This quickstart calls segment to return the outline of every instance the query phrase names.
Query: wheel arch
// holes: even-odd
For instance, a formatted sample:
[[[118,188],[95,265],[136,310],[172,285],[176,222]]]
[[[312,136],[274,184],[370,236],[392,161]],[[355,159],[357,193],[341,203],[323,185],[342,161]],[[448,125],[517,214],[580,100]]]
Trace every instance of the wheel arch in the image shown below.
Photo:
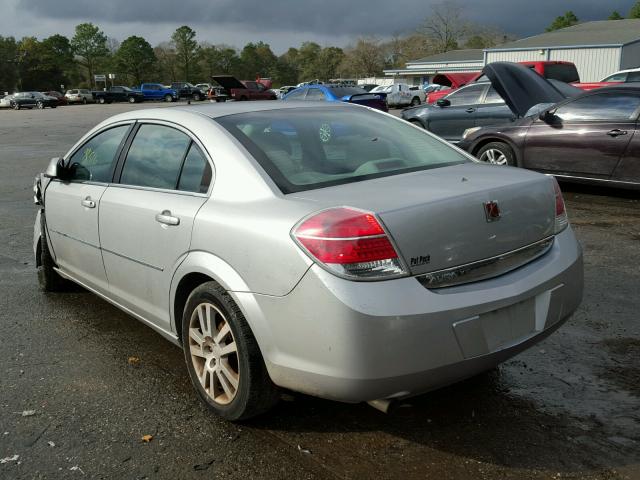
[[[222,259],[205,251],[190,252],[174,273],[171,284],[170,293],[170,309],[171,325],[180,342],[182,334],[181,326],[184,307],[190,294],[197,286],[210,281],[214,281],[229,293],[242,312],[251,328],[255,333],[253,322],[245,308],[239,300],[235,292],[250,292],[249,287],[239,274],[227,263]]]
[[[519,168],[522,164],[521,153],[514,143],[510,139],[497,135],[493,135],[491,136],[485,137],[477,141],[470,150],[470,152],[475,158],[479,150],[486,145],[490,143],[503,143],[509,146],[513,152],[516,159],[516,163]]]

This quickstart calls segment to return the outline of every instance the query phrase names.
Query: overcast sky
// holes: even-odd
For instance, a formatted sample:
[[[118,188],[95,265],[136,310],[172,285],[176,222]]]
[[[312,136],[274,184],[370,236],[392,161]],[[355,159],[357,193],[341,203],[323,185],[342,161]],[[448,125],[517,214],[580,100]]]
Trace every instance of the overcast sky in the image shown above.
[[[383,39],[396,34],[404,34],[413,31],[438,0],[156,0],[0,0],[0,35],[45,37],[58,32],[71,38],[75,24],[88,21],[95,23],[109,36],[121,40],[130,35],[142,35],[153,45],[168,40],[172,32],[180,25],[187,24],[196,30],[198,40],[214,43],[225,43],[240,47],[250,41],[262,40],[270,44],[276,53],[281,53],[290,46],[298,46],[302,41],[311,40],[324,45],[344,46],[361,35],[375,35]],[[540,33],[557,16],[572,9],[581,21],[606,19],[614,8],[625,16],[635,0],[467,0],[460,1],[467,19],[482,24],[495,26],[507,32],[522,37]]]

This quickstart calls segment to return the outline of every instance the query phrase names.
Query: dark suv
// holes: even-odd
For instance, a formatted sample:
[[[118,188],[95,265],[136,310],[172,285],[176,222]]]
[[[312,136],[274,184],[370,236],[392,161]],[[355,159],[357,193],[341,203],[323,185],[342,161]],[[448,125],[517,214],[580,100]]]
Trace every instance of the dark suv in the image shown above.
[[[196,101],[204,100],[206,95],[203,91],[191,84],[187,82],[175,82],[171,84],[171,89],[176,90],[178,98],[185,98],[190,99]]]

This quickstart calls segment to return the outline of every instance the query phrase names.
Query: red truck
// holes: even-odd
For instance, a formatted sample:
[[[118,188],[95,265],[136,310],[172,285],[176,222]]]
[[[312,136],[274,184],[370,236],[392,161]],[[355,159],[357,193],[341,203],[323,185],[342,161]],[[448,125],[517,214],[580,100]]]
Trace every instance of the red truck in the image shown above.
[[[248,81],[250,80],[241,81],[230,75],[218,75],[211,78],[223,88],[221,90],[212,88],[209,94],[209,99],[216,100],[218,96],[239,101],[252,100],[276,100],[277,98],[274,92],[267,89],[263,81]]]
[[[572,85],[585,91],[615,84],[616,82],[602,82],[580,83],[580,78],[576,66],[572,62],[560,61],[530,61],[526,62],[517,62],[532,69],[544,78],[558,80]],[[427,103],[432,103],[454,91],[457,88],[465,84],[456,86],[452,84],[452,88],[435,92],[428,94]],[[473,78],[469,79],[466,83],[470,83],[479,79],[481,75],[478,71]],[[463,74],[441,74],[434,77],[434,83],[438,83],[435,78],[442,76],[461,75]]]

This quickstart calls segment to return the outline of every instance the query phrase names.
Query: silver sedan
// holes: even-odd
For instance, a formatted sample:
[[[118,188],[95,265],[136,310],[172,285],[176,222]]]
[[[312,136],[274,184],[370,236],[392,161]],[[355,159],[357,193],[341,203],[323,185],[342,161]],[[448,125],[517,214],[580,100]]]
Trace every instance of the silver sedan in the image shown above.
[[[546,337],[566,320],[580,303],[583,285],[582,251],[568,223],[561,191],[554,179],[534,172],[482,164],[431,134],[384,113],[359,106],[310,103],[240,102],[173,108],[139,110],[111,117],[87,133],[61,159],[53,159],[34,187],[38,209],[33,244],[41,287],[46,291],[62,290],[72,281],[114,304],[183,348],[187,369],[200,398],[214,411],[230,420],[245,419],[265,411],[277,401],[281,388],[345,402],[368,401],[384,410],[394,400],[417,395],[485,371]]]

